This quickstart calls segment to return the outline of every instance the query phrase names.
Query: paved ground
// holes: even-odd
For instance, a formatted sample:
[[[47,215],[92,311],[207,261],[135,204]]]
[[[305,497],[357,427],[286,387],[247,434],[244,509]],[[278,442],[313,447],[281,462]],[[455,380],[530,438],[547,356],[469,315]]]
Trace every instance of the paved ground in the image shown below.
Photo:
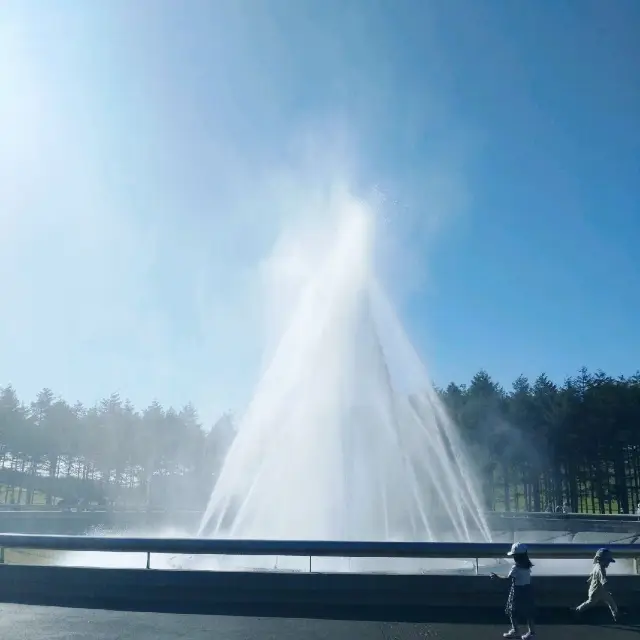
[[[470,638],[482,640],[499,639],[506,627],[490,625],[467,625],[312,620],[304,619],[258,618],[122,612],[15,605],[0,605],[0,637],[15,640],[287,640],[453,640]],[[537,637],[546,640],[557,640],[571,638],[591,640],[637,640],[639,628],[607,625],[596,626],[584,625],[566,626],[540,626]]]

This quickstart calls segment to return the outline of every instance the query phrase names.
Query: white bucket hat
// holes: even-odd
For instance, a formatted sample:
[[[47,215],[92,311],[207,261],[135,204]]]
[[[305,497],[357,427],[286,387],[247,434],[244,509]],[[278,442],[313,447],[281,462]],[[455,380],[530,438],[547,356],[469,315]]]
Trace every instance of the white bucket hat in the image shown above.
[[[525,543],[515,542],[512,546],[510,550],[507,554],[507,556],[511,556],[516,555],[527,553],[528,549]]]

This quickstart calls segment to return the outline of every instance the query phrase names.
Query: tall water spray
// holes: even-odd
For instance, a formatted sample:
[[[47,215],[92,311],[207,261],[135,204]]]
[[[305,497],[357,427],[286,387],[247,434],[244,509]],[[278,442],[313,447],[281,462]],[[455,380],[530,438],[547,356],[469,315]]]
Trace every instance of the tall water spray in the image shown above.
[[[271,539],[368,540],[466,540],[489,536],[474,482],[456,430],[433,389],[424,368],[372,271],[373,220],[364,205],[346,207],[329,249],[303,289],[285,332],[244,416],[214,488],[200,528],[199,535]]]

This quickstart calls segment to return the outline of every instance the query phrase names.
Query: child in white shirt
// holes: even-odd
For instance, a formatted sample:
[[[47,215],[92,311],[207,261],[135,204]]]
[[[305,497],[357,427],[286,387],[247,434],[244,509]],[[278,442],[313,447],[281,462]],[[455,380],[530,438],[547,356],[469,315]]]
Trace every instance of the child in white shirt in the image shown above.
[[[528,556],[528,549],[524,543],[514,543],[507,555],[513,558],[514,564],[506,578],[511,581],[509,596],[505,610],[511,621],[511,629],[502,635],[507,639],[520,638],[524,640],[532,640],[535,636],[534,613],[535,606],[531,581],[531,569],[533,565]],[[526,620],[528,627],[528,632],[522,636],[519,631],[518,622],[521,618]],[[502,578],[496,574],[492,573],[491,578]]]
[[[593,568],[588,579],[589,587],[587,600],[574,609],[579,613],[600,603],[606,604],[609,608],[615,622],[618,618],[618,608],[611,594],[606,587],[607,579],[606,571],[609,565],[616,562],[608,548],[602,548],[597,551],[593,561]]]

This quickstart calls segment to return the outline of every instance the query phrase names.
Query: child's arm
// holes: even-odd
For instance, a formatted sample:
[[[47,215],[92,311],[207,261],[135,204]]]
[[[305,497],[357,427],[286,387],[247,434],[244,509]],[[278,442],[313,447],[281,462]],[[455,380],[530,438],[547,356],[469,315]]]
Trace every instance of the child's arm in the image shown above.
[[[601,568],[600,570],[597,574],[597,579],[600,585],[603,586],[607,583],[607,579],[605,571],[604,572]]]
[[[512,579],[513,575],[515,571],[515,567],[512,567],[509,572],[510,573],[506,576],[501,576],[495,573],[491,573],[490,575],[491,579],[509,580]]]

